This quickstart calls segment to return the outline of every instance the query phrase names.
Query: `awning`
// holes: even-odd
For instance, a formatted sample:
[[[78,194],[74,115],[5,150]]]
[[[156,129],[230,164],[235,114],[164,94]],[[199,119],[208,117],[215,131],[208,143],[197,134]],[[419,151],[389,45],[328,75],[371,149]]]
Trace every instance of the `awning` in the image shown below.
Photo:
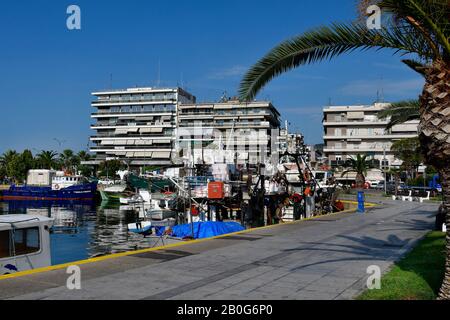
[[[171,152],[153,152],[152,158],[163,159],[169,159],[170,157]]]
[[[348,112],[347,115],[347,119],[364,119],[365,115],[364,116],[364,112]]]
[[[126,134],[128,133],[128,129],[116,129],[115,134]]]
[[[171,140],[154,140],[153,143],[156,144],[170,144],[171,142]]]
[[[139,130],[139,128],[128,128],[128,130],[127,128],[128,132],[133,133],[137,133]]]
[[[151,132],[154,133],[162,133],[163,132],[163,128],[151,128]]]
[[[134,157],[134,152],[127,152],[126,155],[126,157]]]
[[[114,141],[110,140],[104,140],[100,143],[103,145],[114,145]]]
[[[151,133],[153,132],[152,129],[153,128],[141,128],[140,131],[140,133]]]

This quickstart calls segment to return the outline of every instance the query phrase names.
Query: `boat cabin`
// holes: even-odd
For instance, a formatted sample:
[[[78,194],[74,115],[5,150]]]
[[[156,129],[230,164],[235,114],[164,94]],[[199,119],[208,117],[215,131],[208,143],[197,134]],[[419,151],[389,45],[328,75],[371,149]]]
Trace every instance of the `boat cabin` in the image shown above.
[[[59,190],[67,188],[72,186],[75,185],[81,184],[83,181],[83,177],[81,176],[54,176],[52,180],[52,190]]]
[[[15,214],[13,215],[0,215],[0,276],[3,275],[44,267],[51,265],[50,230],[53,224],[53,219],[38,215],[29,215]]]

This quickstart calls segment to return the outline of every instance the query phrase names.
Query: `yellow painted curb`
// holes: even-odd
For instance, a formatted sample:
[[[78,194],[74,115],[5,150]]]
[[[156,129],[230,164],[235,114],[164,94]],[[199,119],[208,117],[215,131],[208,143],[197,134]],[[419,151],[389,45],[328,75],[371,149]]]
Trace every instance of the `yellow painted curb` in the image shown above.
[[[21,277],[29,275],[64,269],[74,265],[81,265],[129,256],[139,254],[163,250],[193,244],[201,243],[213,240],[226,238],[231,236],[249,233],[260,230],[264,230],[278,227],[286,225],[297,224],[307,221],[330,216],[353,212],[356,212],[356,208],[325,215],[313,217],[297,221],[249,229],[237,232],[205,239],[201,239],[166,245],[158,247],[125,252],[119,253],[83,260],[62,264],[30,270],[19,272],[12,274],[0,276],[0,281],[3,280]],[[358,202],[344,200],[340,200],[345,203],[356,204]],[[368,207],[373,207],[378,205],[371,203],[364,203]]]

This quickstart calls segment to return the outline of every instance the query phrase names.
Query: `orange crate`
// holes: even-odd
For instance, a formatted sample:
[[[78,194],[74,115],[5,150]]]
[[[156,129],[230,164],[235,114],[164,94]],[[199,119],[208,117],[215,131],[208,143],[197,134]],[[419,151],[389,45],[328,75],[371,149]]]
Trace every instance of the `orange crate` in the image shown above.
[[[211,199],[223,199],[224,197],[224,183],[222,182],[210,182],[208,185],[208,198]]]

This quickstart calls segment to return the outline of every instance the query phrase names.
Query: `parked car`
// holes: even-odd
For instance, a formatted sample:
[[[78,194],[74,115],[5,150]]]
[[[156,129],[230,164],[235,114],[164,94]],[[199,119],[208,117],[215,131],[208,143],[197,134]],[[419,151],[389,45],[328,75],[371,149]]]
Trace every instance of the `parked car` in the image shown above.
[[[384,190],[385,186],[384,187],[385,183],[384,181],[380,181],[375,187],[375,189],[380,190]]]
[[[390,181],[386,183],[388,184],[387,185],[386,190],[389,192],[394,192],[396,187],[396,183],[394,181]],[[384,191],[385,189],[385,183],[386,182],[382,181],[381,182],[380,181],[376,187],[377,190],[381,190]],[[405,184],[402,182],[400,182],[399,185],[399,189],[401,189],[405,187]]]

